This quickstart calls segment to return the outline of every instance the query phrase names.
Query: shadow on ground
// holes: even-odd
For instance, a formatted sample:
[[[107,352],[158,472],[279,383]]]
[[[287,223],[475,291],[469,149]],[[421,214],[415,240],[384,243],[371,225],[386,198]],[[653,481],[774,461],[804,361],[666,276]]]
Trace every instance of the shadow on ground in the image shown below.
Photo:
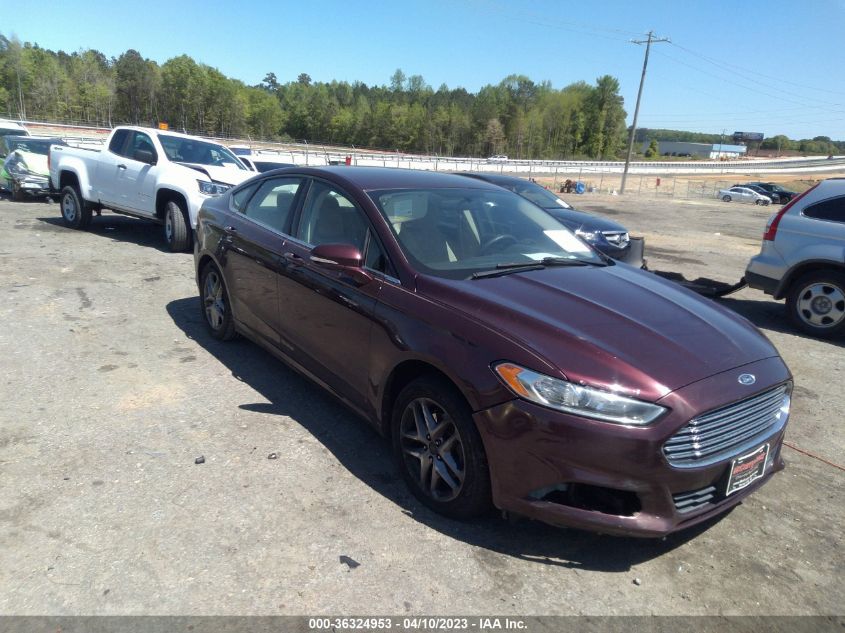
[[[100,216],[94,215],[90,225],[86,230],[89,233],[116,241],[136,244],[140,246],[148,246],[167,253],[171,252],[165,241],[164,230],[162,226],[153,222],[109,213],[105,213]],[[65,229],[69,231],[74,230],[66,227],[60,213],[58,206],[56,206],[56,215],[52,217],[39,217],[38,220],[52,227]]]
[[[635,565],[670,551],[705,531],[717,521],[713,520],[662,540],[622,538],[598,535],[577,530],[566,530],[531,521],[511,523],[493,514],[467,523],[453,521],[435,514],[410,495],[393,464],[389,442],[381,438],[371,426],[335,400],[322,389],[286,366],[256,345],[242,338],[224,344],[207,334],[197,297],[190,297],[170,302],[166,308],[174,323],[191,339],[197,342],[225,366],[235,378],[244,382],[266,399],[267,403],[239,405],[244,409],[268,414],[289,416],[322,443],[348,471],[377,492],[395,503],[400,511],[450,537],[493,552],[544,564],[598,571],[625,572]]]
[[[789,322],[783,302],[779,302],[768,298],[760,300],[739,299],[727,297],[718,300],[718,302],[752,322],[756,327],[790,335],[809,340],[828,344],[840,347],[845,347],[845,338],[841,337],[828,340],[814,338],[802,333]]]

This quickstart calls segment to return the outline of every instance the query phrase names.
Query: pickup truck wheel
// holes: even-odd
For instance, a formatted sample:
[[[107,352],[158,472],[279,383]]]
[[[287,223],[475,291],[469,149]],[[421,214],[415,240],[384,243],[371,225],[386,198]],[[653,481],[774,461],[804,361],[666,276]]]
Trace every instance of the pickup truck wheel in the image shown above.
[[[817,271],[806,274],[793,283],[787,295],[786,304],[788,315],[793,324],[806,333],[819,338],[830,338],[845,333],[845,273],[830,271]]]
[[[91,221],[92,214],[90,206],[84,203],[76,187],[69,185],[63,188],[61,192],[61,199],[60,204],[62,217],[66,225],[70,228],[82,230],[87,228]]]
[[[180,204],[175,201],[168,201],[165,207],[165,238],[169,247],[172,252],[181,252],[186,251],[190,248],[191,242],[191,235],[187,220],[186,214]]]
[[[215,264],[209,263],[203,268],[200,279],[201,307],[204,321],[211,336],[220,341],[228,341],[235,337],[234,324],[228,295],[222,275]]]

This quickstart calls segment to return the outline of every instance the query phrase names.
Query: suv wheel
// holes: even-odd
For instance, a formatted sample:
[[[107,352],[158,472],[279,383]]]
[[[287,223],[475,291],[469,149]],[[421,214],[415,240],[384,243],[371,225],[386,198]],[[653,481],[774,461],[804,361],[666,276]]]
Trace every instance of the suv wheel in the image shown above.
[[[490,477],[481,438],[472,419],[470,408],[459,392],[447,381],[434,377],[424,376],[408,384],[400,393],[393,406],[392,429],[394,454],[404,480],[415,496],[436,512],[452,518],[465,519],[482,514],[491,507]]]
[[[793,283],[789,290],[786,300],[786,306],[790,320],[801,330],[815,337],[828,338],[836,336],[845,332],[845,273],[834,271],[815,271],[801,277]]]

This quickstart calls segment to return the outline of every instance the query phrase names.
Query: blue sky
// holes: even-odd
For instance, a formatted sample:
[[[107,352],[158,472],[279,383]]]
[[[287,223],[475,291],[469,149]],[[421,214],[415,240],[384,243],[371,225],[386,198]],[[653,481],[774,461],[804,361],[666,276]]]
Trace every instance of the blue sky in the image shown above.
[[[436,89],[441,83],[474,91],[516,72],[537,81],[550,80],[555,88],[609,74],[618,77],[631,122],[645,47],[629,43],[651,30],[673,43],[653,45],[638,126],[717,132],[747,131],[805,139],[823,135],[845,140],[845,0],[659,0],[587,2],[544,0],[261,0],[233,2],[183,0],[134,2],[53,0],[0,0],[1,32],[50,49],[70,51],[93,48],[113,57],[132,47],[158,63],[184,53],[248,84],[256,84],[271,70],[283,83],[306,71],[314,80],[359,80],[369,84],[386,84],[396,68],[421,76]]]

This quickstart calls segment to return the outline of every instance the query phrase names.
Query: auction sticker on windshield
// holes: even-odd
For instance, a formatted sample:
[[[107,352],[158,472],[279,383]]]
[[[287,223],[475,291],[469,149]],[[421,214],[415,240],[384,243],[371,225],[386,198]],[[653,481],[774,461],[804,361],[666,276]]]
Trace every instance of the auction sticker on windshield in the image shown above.
[[[545,230],[544,233],[551,239],[565,250],[572,253],[588,253],[592,250],[588,246],[575,236],[568,230]]]
[[[766,444],[749,453],[735,459],[732,462],[726,490],[726,496],[738,491],[746,487],[756,480],[763,476],[768,459],[769,449],[770,444]]]

